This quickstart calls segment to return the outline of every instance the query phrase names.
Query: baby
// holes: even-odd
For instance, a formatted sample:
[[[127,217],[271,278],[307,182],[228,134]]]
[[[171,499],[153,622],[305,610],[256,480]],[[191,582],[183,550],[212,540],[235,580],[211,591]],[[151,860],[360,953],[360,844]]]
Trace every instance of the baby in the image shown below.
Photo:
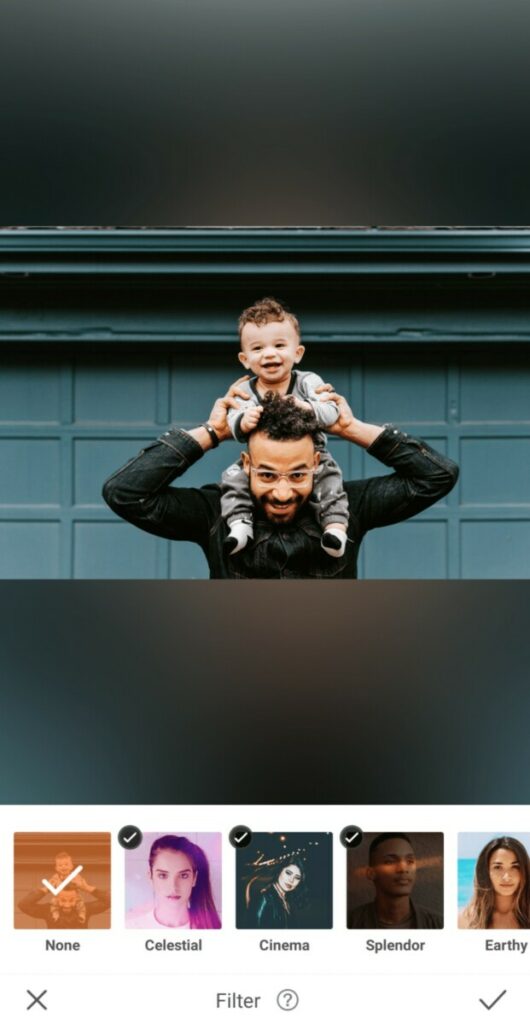
[[[239,320],[241,350],[238,359],[254,376],[242,385],[243,390],[248,391],[248,401],[242,400],[239,407],[229,411],[228,420],[233,436],[241,442],[258,425],[262,409],[259,401],[269,392],[293,396],[301,406],[312,410],[320,427],[330,427],[339,416],[336,403],[321,400],[315,389],[324,382],[317,374],[293,369],[301,361],[305,351],[300,339],[300,328],[295,316],[273,298],[265,298],[243,312]],[[313,494],[317,518],[322,531],[322,548],[332,557],[342,557],[346,547],[349,512],[347,496],[343,488],[342,474],[326,448],[326,434],[319,430],[314,444],[320,455],[320,462],[314,477]],[[253,537],[253,503],[247,476],[240,462],[232,465],[222,475],[221,511],[230,529],[224,546],[231,556],[239,553]]]

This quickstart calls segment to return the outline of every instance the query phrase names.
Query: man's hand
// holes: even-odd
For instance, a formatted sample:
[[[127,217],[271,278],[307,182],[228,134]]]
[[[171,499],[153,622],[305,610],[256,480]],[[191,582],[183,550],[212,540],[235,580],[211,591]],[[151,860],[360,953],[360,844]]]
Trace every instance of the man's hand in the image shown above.
[[[295,396],[292,396],[297,407],[307,410],[312,411],[313,407],[309,401],[302,400]]]
[[[320,395],[319,400],[323,402],[333,401],[337,406],[339,414],[336,422],[326,427],[327,433],[336,434],[342,437],[346,437],[354,422],[356,422],[353,413],[346,400],[343,396],[339,396],[334,390],[333,385],[326,383],[317,387],[314,392]]]
[[[384,427],[364,423],[355,417],[346,399],[335,392],[330,383],[321,385],[314,390],[321,394],[320,401],[324,402],[331,401],[337,405],[339,415],[336,422],[326,427],[327,433],[337,435],[362,447],[368,448],[383,431]]]
[[[227,414],[230,408],[240,408],[240,403],[238,399],[248,400],[248,392],[242,389],[241,385],[249,379],[249,375],[245,375],[233,383],[228,390],[224,397],[217,399],[208,418],[208,423],[214,430],[220,442],[232,438],[232,434],[228,422]],[[193,437],[195,435],[195,431],[190,431]]]
[[[239,423],[239,430],[243,433],[247,434],[254,430],[258,423],[263,410],[263,406],[253,406],[248,409],[245,412]]]

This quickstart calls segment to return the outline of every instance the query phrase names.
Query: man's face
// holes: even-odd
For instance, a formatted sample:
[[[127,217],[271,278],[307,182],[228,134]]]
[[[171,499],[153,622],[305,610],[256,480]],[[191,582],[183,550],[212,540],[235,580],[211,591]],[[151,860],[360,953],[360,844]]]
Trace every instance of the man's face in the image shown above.
[[[301,507],[310,497],[313,487],[313,472],[319,461],[319,453],[315,451],[313,440],[310,435],[300,439],[291,441],[274,441],[258,430],[249,437],[248,452],[242,452],[243,466],[249,477],[249,486],[254,499],[259,503],[267,519],[279,526],[292,521]],[[278,478],[276,474],[285,474]]]
[[[377,890],[389,896],[395,896],[410,895],[414,885],[416,873],[416,860],[413,848],[405,839],[393,838],[383,842],[374,850],[367,874]]]
[[[75,891],[67,890],[63,890],[57,898],[58,904],[61,910],[65,912],[69,912],[73,911],[77,901],[77,894]]]
[[[305,348],[301,345],[299,335],[290,319],[286,318],[281,321],[274,321],[261,325],[249,323],[244,326],[241,335],[241,350],[239,358],[244,367],[259,378],[265,384],[273,385],[282,381],[289,375],[294,365],[301,361]]]

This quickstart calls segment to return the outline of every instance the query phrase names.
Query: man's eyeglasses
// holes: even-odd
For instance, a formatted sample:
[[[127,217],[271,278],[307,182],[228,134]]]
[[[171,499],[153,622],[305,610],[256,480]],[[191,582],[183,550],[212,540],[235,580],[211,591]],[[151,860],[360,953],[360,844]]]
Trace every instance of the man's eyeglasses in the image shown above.
[[[286,479],[291,486],[295,487],[305,485],[314,475],[317,469],[302,469],[294,470],[288,473],[280,473],[269,469],[257,468],[251,465],[250,470],[256,477],[259,483],[270,486],[276,484],[282,479]]]

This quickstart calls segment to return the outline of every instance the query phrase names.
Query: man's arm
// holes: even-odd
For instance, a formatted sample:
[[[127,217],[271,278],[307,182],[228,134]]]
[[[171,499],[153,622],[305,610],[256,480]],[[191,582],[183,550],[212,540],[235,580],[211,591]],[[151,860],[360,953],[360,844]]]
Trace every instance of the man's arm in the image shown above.
[[[446,495],[455,486],[459,473],[458,466],[450,459],[433,449],[424,441],[411,437],[392,427],[383,427],[364,423],[355,418],[345,399],[333,392],[328,392],[330,398],[337,402],[339,409],[339,420],[328,430],[349,441],[367,449],[368,453],[396,471],[391,475],[345,484],[350,502],[350,513],[356,518],[360,535],[370,529],[396,523],[415,515],[427,508]]]
[[[387,466],[395,469],[393,474],[363,481],[351,490],[347,489],[353,506],[351,510],[358,520],[361,531],[396,523],[414,516],[435,503],[452,490],[458,478],[459,470],[456,464],[423,441],[409,436],[392,427],[386,427],[368,448],[369,453]]]
[[[178,429],[168,431],[152,444],[145,448],[106,481],[103,487],[103,499],[120,517],[149,532],[169,539],[188,540],[204,545],[213,521],[218,513],[211,496],[204,489],[170,487],[171,482],[183,474],[210,449],[232,436],[227,419],[228,410],[237,407],[237,399],[240,394],[240,384],[247,378],[242,378],[232,386],[224,397],[217,400],[206,423],[188,431]]]
[[[18,902],[18,909],[24,913],[34,918],[47,919],[49,911],[49,904],[41,904],[40,901],[44,898],[45,894],[42,890],[38,889],[30,892]]]
[[[107,910],[110,906],[110,893],[94,888],[92,892],[94,899],[87,901],[85,905],[86,909],[87,919],[89,919],[93,916],[101,913]]]
[[[207,443],[204,439],[204,448],[199,441],[182,430],[172,430],[141,451],[123,467],[112,475],[103,486],[103,498],[115,513],[132,524],[153,534],[175,540],[188,540],[201,543],[207,535],[210,524],[210,509],[207,497],[201,490],[192,488],[177,488],[169,486],[174,479],[180,476],[203,455]]]

